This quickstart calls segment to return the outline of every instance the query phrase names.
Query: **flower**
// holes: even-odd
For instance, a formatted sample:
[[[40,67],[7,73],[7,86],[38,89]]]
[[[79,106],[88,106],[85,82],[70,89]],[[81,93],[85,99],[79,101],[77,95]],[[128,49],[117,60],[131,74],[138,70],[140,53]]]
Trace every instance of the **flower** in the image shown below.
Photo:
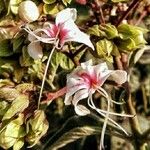
[[[100,148],[103,148],[104,135],[106,128],[107,122],[110,121],[124,132],[127,134],[127,132],[118,124],[112,119],[108,115],[113,115],[129,117],[133,117],[134,116],[124,114],[120,114],[112,112],[110,112],[110,103],[112,102],[118,104],[118,103],[114,101],[110,98],[108,94],[102,87],[102,86],[107,79],[107,78],[111,77],[111,81],[112,80],[119,84],[122,84],[127,81],[127,74],[125,71],[121,70],[109,70],[106,63],[101,63],[97,65],[93,66],[92,63],[92,59],[88,61],[83,63],[82,62],[80,67],[79,65],[72,73],[67,76],[67,91],[65,97],[65,102],[64,100],[65,105],[70,105],[71,103],[74,105],[75,111],[77,114],[82,116],[90,113],[90,110],[84,106],[78,103],[81,99],[82,100],[86,98],[88,99],[88,106],[96,111],[105,118],[103,128],[101,133],[101,137]],[[92,96],[96,91],[106,98],[107,102],[107,110],[102,110],[96,107],[93,101]]]
[[[40,42],[47,43],[55,44],[56,48],[60,49],[61,48],[62,48],[65,43],[71,41],[80,42],[78,43],[83,43],[88,46],[92,48],[94,51],[94,47],[90,40],[90,37],[86,34],[80,31],[76,24],[73,22],[75,21],[77,17],[77,13],[76,9],[72,8],[66,8],[57,14],[56,17],[55,24],[52,24],[48,22],[45,23],[41,29],[36,29],[35,31],[31,31],[31,29],[27,26],[24,28],[29,34],[28,38],[31,43],[28,46],[28,52],[31,57],[35,59],[41,58],[43,55],[42,51],[42,47],[40,46]]]

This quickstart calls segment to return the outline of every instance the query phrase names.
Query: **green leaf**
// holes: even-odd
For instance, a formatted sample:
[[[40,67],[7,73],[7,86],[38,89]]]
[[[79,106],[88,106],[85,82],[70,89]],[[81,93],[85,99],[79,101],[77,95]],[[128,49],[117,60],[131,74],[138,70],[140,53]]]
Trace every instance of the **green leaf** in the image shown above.
[[[101,30],[105,32],[106,36],[108,39],[112,39],[118,36],[118,32],[115,26],[110,24],[106,24],[102,26],[101,24],[100,29]]]
[[[83,127],[78,127],[74,128],[69,131],[65,133],[57,139],[57,140],[52,146],[51,145],[49,149],[54,150],[64,147],[66,145],[79,139],[82,138],[86,137],[86,136],[98,134],[100,133],[101,129],[100,127],[90,126],[81,126]]]
[[[34,61],[33,60],[29,55],[27,51],[27,47],[24,46],[22,49],[22,57],[21,55],[19,62],[20,60],[20,65],[23,67],[27,67],[32,65]]]
[[[20,52],[21,52],[22,47],[21,47],[24,41],[24,37],[25,36],[21,35],[12,40],[13,46],[13,50],[15,53]]]
[[[11,41],[7,39],[8,40],[4,40],[0,41],[0,57],[5,57],[10,56],[14,53],[13,52],[11,45]]]
[[[62,0],[63,4],[67,6],[67,4],[70,4],[72,0]]]
[[[44,4],[43,9],[43,10],[45,14],[49,14],[54,15],[52,14],[57,14],[59,11],[57,3],[52,4],[48,5],[50,4]]]
[[[12,101],[13,100],[19,96],[19,93],[16,89],[8,87],[4,87],[0,88],[0,98],[8,101]]]
[[[122,51],[126,52],[135,50],[136,46],[136,44],[134,40],[130,38],[129,39],[123,40],[118,40],[118,41],[117,45],[120,51]]]
[[[34,86],[32,83],[21,83],[23,84],[19,84],[16,86],[16,90],[20,92],[21,93],[25,93],[29,91],[33,91],[35,87]]]
[[[42,1],[46,4],[52,4],[56,2],[56,0],[44,0]]]
[[[13,150],[19,150],[23,147],[24,143],[24,139],[19,139],[18,142],[17,140],[13,146]]]
[[[24,136],[25,135],[25,131],[23,126],[21,126],[23,123],[23,115],[19,115],[19,117],[18,118],[13,120],[5,126],[5,128],[0,134],[0,146],[4,148],[5,149],[7,149],[13,146],[18,139],[19,138]]]
[[[50,150],[48,149],[55,150],[64,146],[67,145],[67,144],[77,140],[78,139],[91,135],[96,134],[100,134],[102,128],[103,122],[100,118],[95,115],[89,115],[85,116],[74,116],[67,120],[63,126],[50,138],[44,146],[43,149],[46,150]],[[124,132],[121,131],[116,127],[109,125],[107,125],[111,128],[117,129],[115,130],[118,132],[113,132],[113,130],[110,131],[117,134],[115,135],[120,135]],[[111,133],[108,130],[107,134]]]
[[[31,127],[31,129],[28,128],[28,132],[29,132],[27,136],[27,140],[30,144],[29,148],[34,146],[47,131],[49,126],[48,121],[47,122],[46,117],[44,111],[40,110],[37,110],[32,118],[30,118],[29,123]]]
[[[111,53],[114,47],[113,43],[110,41],[106,39],[105,39],[98,41],[96,44],[96,50],[99,57],[103,57],[109,61],[112,61]]]
[[[118,26],[118,30],[120,37],[120,38],[125,40],[131,38],[134,40],[135,37],[141,35],[142,35],[147,32],[147,30],[140,27],[135,26],[127,24],[122,24]]]
[[[8,110],[9,106],[8,102],[4,101],[0,101],[0,116],[3,116],[6,112]]]
[[[17,14],[18,13],[18,9],[19,5],[23,0],[10,0],[10,7],[11,11],[13,14]]]
[[[71,61],[72,60],[65,55],[66,54],[60,53],[59,52],[57,60],[61,59],[60,60],[60,65],[63,69],[68,70],[69,70],[73,69],[74,65],[75,64]]]
[[[28,96],[24,95],[19,95],[12,103],[10,107],[3,117],[3,120],[9,119],[15,115],[16,114],[20,112],[23,112],[25,108],[27,108],[29,104],[29,100]]]
[[[105,32],[104,32],[99,29],[99,25],[95,25],[93,26],[89,28],[88,27],[88,32],[86,33],[93,35],[101,37],[99,36],[104,37],[106,36]]]

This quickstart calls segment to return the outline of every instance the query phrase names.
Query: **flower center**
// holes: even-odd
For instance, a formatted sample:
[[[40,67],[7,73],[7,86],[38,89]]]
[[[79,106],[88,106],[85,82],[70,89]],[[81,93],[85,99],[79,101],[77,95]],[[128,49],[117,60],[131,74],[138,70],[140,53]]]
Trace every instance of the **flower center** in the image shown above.
[[[55,38],[58,39],[60,44],[63,45],[65,41],[65,40],[67,37],[69,31],[66,29],[65,30],[63,24],[58,24],[60,25],[52,25],[54,26],[50,29],[48,29],[49,34],[51,38]]]
[[[80,76],[82,79],[83,77],[83,81],[84,80],[87,85],[88,83],[89,88],[96,88],[96,86],[98,82],[95,74],[92,75],[92,76],[86,73],[82,73]]]

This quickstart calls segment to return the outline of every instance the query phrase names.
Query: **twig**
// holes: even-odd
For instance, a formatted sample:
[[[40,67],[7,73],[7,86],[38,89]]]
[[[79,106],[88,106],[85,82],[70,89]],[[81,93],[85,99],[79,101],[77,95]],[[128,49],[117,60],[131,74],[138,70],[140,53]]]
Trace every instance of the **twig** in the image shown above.
[[[127,18],[131,11],[139,4],[141,0],[133,0],[133,1],[129,7],[128,8],[123,15],[118,21],[116,25],[117,26],[119,26],[122,21]]]

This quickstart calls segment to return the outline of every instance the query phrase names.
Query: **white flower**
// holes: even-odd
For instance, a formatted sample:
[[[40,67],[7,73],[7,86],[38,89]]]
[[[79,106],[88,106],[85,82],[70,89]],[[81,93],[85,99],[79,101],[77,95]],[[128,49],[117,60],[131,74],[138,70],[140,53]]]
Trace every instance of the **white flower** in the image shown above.
[[[28,38],[31,42],[28,47],[28,51],[30,56],[35,59],[40,58],[42,57],[43,53],[42,54],[42,49],[40,45],[40,42],[46,43],[50,43],[55,44],[56,48],[62,48],[62,46],[66,43],[64,42],[73,41],[83,43],[88,46],[92,48],[94,51],[94,47],[90,40],[90,37],[86,34],[80,31],[76,24],[73,22],[75,21],[77,16],[77,12],[76,9],[72,8],[67,8],[58,13],[56,16],[55,24],[50,24],[52,23],[47,22],[44,24],[42,29],[38,29],[32,32],[28,26],[25,27],[25,30],[29,33],[29,37]],[[39,46],[35,46],[35,44],[37,45]],[[39,47],[39,49],[36,48]]]
[[[102,87],[102,86],[107,79],[107,78],[111,77],[111,80],[115,81],[116,83],[121,84],[127,81],[127,74],[125,71],[121,70],[109,70],[106,63],[102,63],[94,66],[92,64],[92,60],[91,60],[84,63],[81,63],[81,66],[77,67],[71,74],[67,76],[67,90],[65,98],[65,104],[68,105],[73,104],[75,108],[75,111],[77,114],[82,116],[90,113],[90,110],[88,109],[84,106],[80,104],[79,103],[80,100],[87,98],[88,100],[88,106],[93,109],[95,110],[105,118],[105,119],[102,131],[101,136],[100,148],[103,148],[104,135],[107,123],[109,121],[111,122],[122,130],[127,134],[127,133],[122,127],[109,117],[109,115],[116,115],[121,116],[132,117],[134,116],[124,114],[120,114],[112,112],[110,112],[110,103],[112,102],[118,104],[118,103],[110,99],[110,98],[107,93]],[[96,107],[93,101],[92,96],[96,91],[106,98],[108,106],[107,104],[107,110],[102,110]]]

